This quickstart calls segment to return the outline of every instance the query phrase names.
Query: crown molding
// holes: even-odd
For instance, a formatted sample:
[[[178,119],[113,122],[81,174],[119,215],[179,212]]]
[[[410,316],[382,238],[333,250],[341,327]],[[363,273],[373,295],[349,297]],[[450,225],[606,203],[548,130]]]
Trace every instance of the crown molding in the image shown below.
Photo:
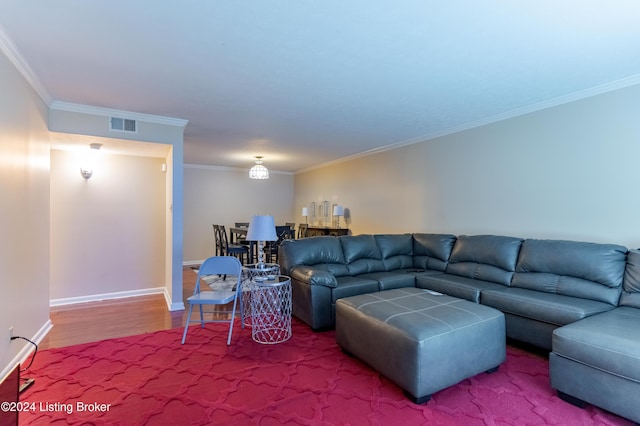
[[[116,116],[122,118],[132,119],[147,122],[184,128],[188,124],[188,120],[119,110],[90,106],[59,101],[55,101],[41,83],[31,68],[18,51],[15,45],[12,41],[6,34],[1,25],[0,28],[0,49],[26,80],[49,108],[63,111],[83,113],[111,117]]]
[[[527,106],[491,116],[489,117],[455,126],[436,132],[412,138],[362,152],[307,168],[299,170],[295,172],[297,174],[311,171],[360,158],[427,141],[498,122],[535,112],[592,97],[606,93],[640,84],[640,74],[636,74],[631,76],[561,96]]]
[[[16,47],[6,34],[1,25],[0,27],[0,50],[6,55],[9,60],[17,69],[47,106],[51,105],[52,101],[53,101],[51,96],[41,83],[31,68],[18,51]]]
[[[217,171],[237,172],[241,172],[243,173],[247,172],[250,167],[245,168],[233,167],[221,166],[209,165],[191,164],[185,163],[183,169],[197,169]],[[292,175],[296,174],[293,172],[281,171],[275,170],[268,168],[270,174]]]
[[[154,115],[133,112],[121,110],[92,106],[59,101],[53,101],[50,106],[50,109],[62,111],[88,114],[109,117],[114,117],[123,118],[152,123],[184,128],[188,124],[188,120]]]

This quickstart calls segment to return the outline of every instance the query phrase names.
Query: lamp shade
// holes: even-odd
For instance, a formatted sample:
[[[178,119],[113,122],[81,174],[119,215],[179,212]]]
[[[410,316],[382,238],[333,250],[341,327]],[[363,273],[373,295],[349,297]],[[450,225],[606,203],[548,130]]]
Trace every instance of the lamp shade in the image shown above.
[[[246,240],[249,241],[276,241],[278,238],[276,233],[275,224],[273,216],[264,215],[266,216],[257,215],[252,217],[247,231]]]
[[[308,207],[303,207],[302,210],[302,215],[303,217],[307,217],[309,216]]]
[[[336,216],[344,216],[344,207],[340,205],[335,205],[333,208],[333,215]]]
[[[269,178],[269,173],[268,169],[264,166],[260,164],[255,164],[250,170],[249,175],[251,179],[264,180]]]

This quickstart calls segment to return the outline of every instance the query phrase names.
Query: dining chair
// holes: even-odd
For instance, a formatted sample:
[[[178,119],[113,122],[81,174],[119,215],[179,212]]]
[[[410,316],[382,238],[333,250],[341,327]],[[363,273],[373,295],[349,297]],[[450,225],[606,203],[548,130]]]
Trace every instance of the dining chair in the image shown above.
[[[264,250],[265,258],[270,262],[274,261],[273,259],[275,256],[275,263],[279,262],[278,261],[278,252],[281,242],[287,239],[295,239],[295,232],[292,228],[287,225],[283,226],[276,226],[276,234],[278,238],[277,240],[268,243]]]
[[[222,242],[221,238],[219,234],[219,225],[213,224],[212,227],[213,227],[214,239],[214,255],[218,256],[223,255],[223,249]]]
[[[298,234],[297,238],[307,238],[308,224],[304,224],[300,223],[298,227]]]
[[[189,326],[191,322],[200,322],[203,329],[205,323],[216,322],[230,322],[227,341],[227,345],[230,345],[238,299],[242,293],[242,266],[240,262],[237,258],[230,256],[214,256],[205,260],[200,266],[197,277],[193,295],[188,298],[189,309],[181,344],[185,342]],[[232,310],[215,310],[215,315],[222,314],[224,316],[230,316],[230,318],[205,320],[203,308],[204,305],[227,305],[233,301]],[[224,288],[223,285],[230,286],[227,280],[217,280],[208,285],[213,288],[211,290],[201,291],[201,284],[202,278],[208,275],[220,275],[232,277],[236,282],[234,288]],[[194,305],[198,305],[200,313],[200,320],[191,320],[191,316]],[[243,313],[242,302],[240,305],[240,314],[242,319]]]
[[[241,228],[245,230],[245,231],[249,229],[248,228],[250,223],[248,222],[235,222],[234,228]],[[248,245],[251,243],[245,240],[247,239],[241,238],[243,239],[238,239],[236,242],[239,244],[244,245]],[[230,239],[233,244],[233,237],[231,234],[232,231],[230,229]],[[242,235],[246,236],[246,233]]]
[[[237,244],[233,244],[229,243],[229,239],[224,225],[218,225],[218,238],[220,239],[222,248],[222,253],[219,255],[226,256],[233,256],[238,257],[240,261],[244,263],[248,263],[249,255],[249,248],[247,245]],[[246,262],[242,259],[246,258]]]

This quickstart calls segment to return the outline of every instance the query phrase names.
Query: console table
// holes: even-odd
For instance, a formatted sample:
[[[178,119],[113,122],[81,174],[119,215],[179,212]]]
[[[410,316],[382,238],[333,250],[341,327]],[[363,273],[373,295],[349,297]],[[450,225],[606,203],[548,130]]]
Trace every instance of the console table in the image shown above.
[[[343,235],[348,235],[350,229],[346,228],[325,227],[315,226],[307,226],[307,237],[313,236],[324,235],[338,236]]]

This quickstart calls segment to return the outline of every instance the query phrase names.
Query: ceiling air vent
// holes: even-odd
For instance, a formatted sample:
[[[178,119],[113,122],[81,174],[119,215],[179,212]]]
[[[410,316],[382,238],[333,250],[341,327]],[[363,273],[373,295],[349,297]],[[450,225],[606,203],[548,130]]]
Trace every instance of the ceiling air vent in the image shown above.
[[[135,120],[122,118],[110,117],[110,130],[115,131],[137,133],[137,125]]]

